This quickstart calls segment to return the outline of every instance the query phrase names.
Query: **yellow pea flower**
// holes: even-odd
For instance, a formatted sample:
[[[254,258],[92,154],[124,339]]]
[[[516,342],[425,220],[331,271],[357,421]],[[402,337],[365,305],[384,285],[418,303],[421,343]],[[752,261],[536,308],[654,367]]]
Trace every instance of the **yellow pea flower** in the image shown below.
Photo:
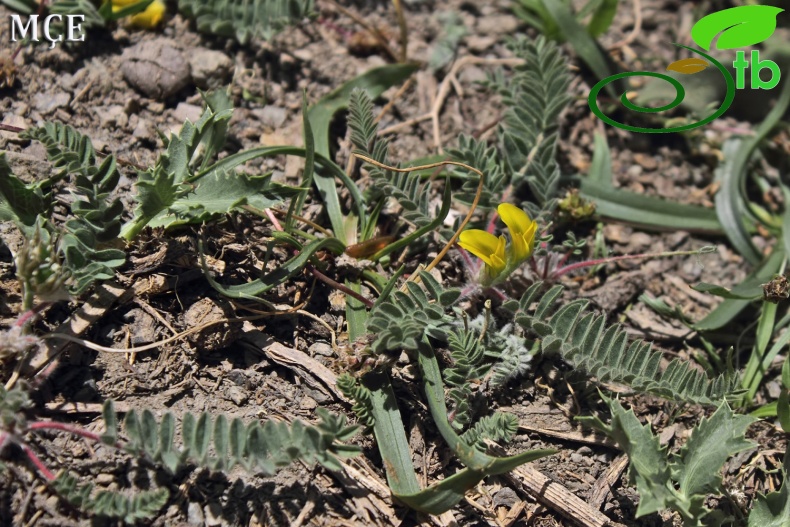
[[[506,267],[507,259],[505,252],[506,240],[503,234],[498,237],[485,231],[477,229],[471,229],[461,232],[459,239],[459,245],[484,261],[487,273],[489,282],[499,276]]]
[[[145,10],[130,17],[129,21],[134,26],[149,29],[156,27],[161,21],[167,8],[162,0],[154,0]],[[113,11],[116,12],[124,8],[139,2],[141,0],[112,0]]]
[[[503,203],[498,206],[497,210],[501,218],[508,228],[511,236],[512,242],[509,258],[510,263],[516,265],[522,262],[531,255],[534,247],[535,236],[537,229],[537,223],[528,216],[529,215],[517,206],[507,203]]]

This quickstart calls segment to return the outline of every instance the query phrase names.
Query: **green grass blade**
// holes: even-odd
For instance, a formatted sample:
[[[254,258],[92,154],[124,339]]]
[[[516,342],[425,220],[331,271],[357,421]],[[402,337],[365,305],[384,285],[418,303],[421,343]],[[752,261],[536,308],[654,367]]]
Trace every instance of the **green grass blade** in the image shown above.
[[[712,234],[722,234],[722,229],[714,210],[698,206],[683,204],[615,188],[602,186],[582,177],[580,187],[583,198],[594,200],[596,204],[596,213],[600,216],[655,230],[680,230]]]
[[[366,335],[367,311],[365,305],[357,299],[346,294],[346,316],[348,327],[349,341],[354,342],[360,337]],[[359,283],[346,280],[346,286],[358,293],[361,293],[361,287]]]
[[[298,254],[273,271],[260,278],[246,284],[231,286],[222,286],[213,279],[206,265],[202,242],[199,242],[199,250],[201,265],[206,278],[214,289],[226,296],[232,298],[262,301],[258,296],[282,283],[302,270],[309,260],[318,250],[327,249],[340,254],[344,248],[343,244],[335,238],[323,238],[312,242],[304,246]]]
[[[603,0],[600,5],[595,11],[588,25],[588,31],[591,36],[596,38],[605,33],[609,28],[613,21],[617,11],[619,0]]]
[[[373,69],[353,79],[325,96],[308,110],[308,119],[314,128],[315,152],[330,159],[329,130],[332,119],[337,112],[345,109],[352,91],[356,88],[365,89],[374,100],[390,87],[406,80],[419,66],[415,64],[395,64]],[[333,176],[317,173],[314,181],[325,204],[335,235],[344,243],[348,243],[344,227],[345,223]],[[366,211],[361,194],[354,183],[341,171],[343,175],[342,180],[352,193],[358,206],[356,213],[360,220],[360,229],[365,231],[367,223]]]
[[[291,202],[286,219],[286,231],[291,232],[295,221],[293,217],[294,214],[300,214],[309,191],[312,185],[313,179],[315,160],[315,151],[313,134],[307,112],[306,94],[303,93],[302,107],[303,125],[303,133],[305,149],[305,165],[301,185],[305,190],[299,193]]]
[[[392,389],[389,377],[383,373],[371,373],[362,378],[363,383],[371,392],[371,400],[372,412],[375,419],[374,434],[384,465],[389,486],[395,496],[405,496],[418,494],[421,490],[414,469],[411,459],[411,453],[395,395]]]
[[[605,134],[596,132],[594,134],[594,148],[591,165],[586,180],[593,184],[606,188],[613,188],[612,182],[613,174],[611,160],[611,154]]]
[[[721,183],[721,187],[715,198],[717,214],[726,234],[734,246],[747,261],[754,265],[760,262],[761,256],[753,244],[748,234],[748,226],[744,224],[743,217],[746,208],[744,202],[746,194],[745,186],[749,162],[755,150],[780,121],[790,105],[790,82],[785,82],[777,103],[762,123],[756,128],[754,136],[740,142],[736,140],[725,143],[724,151],[725,161],[716,177]]]
[[[599,80],[605,79],[615,73],[615,69],[612,65],[611,61],[595,40],[579,23],[572,12],[568,3],[556,0],[542,0],[542,4],[560,29],[563,36],[573,47],[577,54]],[[619,84],[616,82],[608,84],[605,88],[612,98],[617,98],[614,85]]]
[[[314,128],[316,152],[328,158],[330,157],[329,133],[330,122],[338,111],[346,109],[351,92],[356,88],[365,89],[372,99],[379,97],[382,93],[392,86],[405,81],[409,77],[419,68],[419,64],[394,64],[372,69],[349,81],[325,96],[309,109],[308,117]]]

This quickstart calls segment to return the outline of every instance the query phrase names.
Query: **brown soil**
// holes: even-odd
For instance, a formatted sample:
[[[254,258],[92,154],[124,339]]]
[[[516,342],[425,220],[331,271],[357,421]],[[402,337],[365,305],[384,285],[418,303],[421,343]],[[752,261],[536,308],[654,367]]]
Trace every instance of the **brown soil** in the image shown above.
[[[349,36],[361,29],[325,2],[318,2],[321,21],[286,30],[272,42],[241,46],[229,40],[198,34],[191,23],[173,12],[159,31],[137,31],[122,27],[89,34],[85,47],[25,47],[16,59],[16,82],[0,91],[0,114],[4,123],[25,128],[48,120],[66,122],[91,138],[96,148],[124,160],[121,188],[128,207],[136,173],[130,164],[151,166],[164,146],[155,130],[167,132],[200,115],[201,98],[193,80],[164,99],[136,91],[123,77],[124,51],[140,43],[167,40],[187,57],[205,49],[220,52],[231,62],[230,71],[210,73],[209,83],[230,83],[235,105],[228,143],[233,151],[269,144],[301,144],[301,101],[303,89],[312,103],[356,75],[389,61],[378,49],[365,56],[349,52]],[[287,359],[278,349],[295,350],[337,375],[345,371],[344,352],[332,349],[332,330],[347,345],[343,295],[304,274],[267,293],[265,299],[283,312],[310,296],[302,310],[243,323],[226,323],[134,356],[94,352],[76,345],[66,346],[56,369],[35,392],[36,414],[101,432],[100,403],[112,397],[120,410],[151,408],[155,415],[209,412],[248,420],[269,418],[314,421],[319,407],[354,418],[349,406],[318,378],[311,365]],[[463,525],[579,525],[542,504],[511,477],[489,477],[449,513],[435,519],[416,514],[390,499],[379,454],[371,435],[354,438],[364,454],[349,463],[357,472],[338,474],[297,463],[270,477],[192,469],[170,476],[153,466],[64,434],[44,433],[28,437],[31,446],[54,472],[63,467],[101,489],[144,488],[147,479],[169,488],[172,498],[150,525]],[[119,349],[160,341],[180,331],[218,318],[251,314],[219,296],[202,276],[195,242],[202,234],[208,241],[207,251],[226,285],[259,277],[271,224],[249,215],[233,214],[204,228],[183,228],[165,233],[148,230],[127,248],[127,263],[114,280],[79,299],[53,304],[35,326],[41,334],[77,317],[79,308],[89,304],[96,314],[82,329],[82,338]],[[612,255],[719,247],[713,254],[610,264],[599,272],[566,279],[568,297],[588,296],[614,320],[623,321],[634,335],[649,339],[672,354],[689,358],[701,344],[678,323],[662,319],[638,299],[645,292],[680,307],[697,320],[718,302],[687,287],[702,280],[732,287],[748,273],[747,265],[725,241],[679,232],[652,234],[628,225],[610,223],[602,231]],[[581,429],[572,419],[575,414],[606,413],[592,384],[568,384],[566,367],[546,361],[534,364],[533,375],[499,395],[493,406],[513,410],[524,426],[507,451],[554,447],[558,453],[531,465],[617,523],[633,526],[680,526],[680,518],[669,512],[634,520],[638,498],[616,445]],[[585,99],[594,78],[578,70],[574,57],[573,103],[562,119],[560,157],[564,173],[584,173],[590,166],[594,130],[605,130],[612,150],[616,186],[687,203],[711,206],[713,174],[720,146],[732,127],[751,129],[754,124],[722,118],[692,145],[680,138],[642,136],[604,127],[590,112]],[[456,56],[509,57],[502,33],[533,32],[513,15],[506,0],[479,3],[407,1],[410,59],[428,61],[442,26],[437,13],[455,10],[469,31]],[[9,462],[22,453],[6,452],[6,467],[0,477],[0,523],[4,525],[109,525],[62,503],[28,464]],[[716,6],[672,0],[641,0],[643,27],[633,42],[614,56],[625,70],[657,70],[675,59],[679,28]],[[771,423],[759,423],[749,432],[761,447],[733,458],[723,474],[734,500],[709,503],[728,511],[747,506],[777,478],[766,473],[781,460],[782,436]],[[463,94],[451,92],[440,118],[444,148],[455,145],[459,133],[482,133],[502,116],[499,101],[478,84],[492,68],[471,65],[458,75]],[[398,385],[416,468],[430,481],[447,477],[455,470],[438,435],[406,371]],[[678,448],[704,410],[678,407],[653,397],[626,399],[670,448]],[[22,304],[12,257],[23,240],[12,226],[0,223],[0,329],[12,325]],[[382,129],[425,113],[447,69],[434,72],[424,67],[381,124]],[[1,131],[0,143],[17,175],[31,179],[50,170],[43,147]],[[393,133],[390,158],[405,161],[437,153],[429,120]],[[390,3],[352,4],[368,21],[392,34],[395,47],[397,22]],[[604,48],[624,38],[633,28],[632,2],[622,2],[612,28],[600,39]],[[267,158],[257,170],[273,170],[276,181],[297,185],[302,168],[299,161]],[[446,285],[460,285],[467,279],[453,250],[439,268]],[[334,129],[338,164],[347,162],[349,145],[340,119]],[[304,215],[322,223],[320,197],[305,206]],[[577,235],[593,241],[597,224],[589,222],[576,226]],[[723,350],[740,334],[731,327],[716,343]],[[438,244],[413,257],[414,265],[436,254]],[[484,299],[476,296],[465,304],[471,312],[480,312]],[[396,86],[377,101],[377,112],[396,94]],[[111,302],[98,299],[107,289],[115,294]],[[524,290],[516,278],[511,293],[516,296]],[[342,282],[344,269],[338,263],[335,278]],[[0,6],[0,20],[7,21],[9,11]],[[4,40],[0,54],[14,51]]]

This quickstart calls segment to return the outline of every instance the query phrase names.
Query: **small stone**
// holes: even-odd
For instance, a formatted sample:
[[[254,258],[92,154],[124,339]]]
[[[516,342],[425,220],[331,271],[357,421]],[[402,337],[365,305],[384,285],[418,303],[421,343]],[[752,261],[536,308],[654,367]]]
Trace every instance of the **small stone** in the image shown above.
[[[121,69],[123,76],[131,86],[149,97],[161,100],[166,99],[187,86],[191,79],[189,63],[173,41],[163,38],[153,40],[143,41],[125,50],[121,57],[122,62]]]
[[[149,139],[151,136],[151,126],[150,122],[143,118],[139,118],[133,132],[133,137],[140,139]]]
[[[180,102],[174,111],[174,116],[179,122],[183,123],[188,119],[193,123],[197,122],[200,118],[202,114],[202,108],[196,105]]]
[[[511,507],[520,501],[519,497],[514,490],[508,487],[504,487],[493,496],[493,503],[494,507]]]
[[[3,119],[2,124],[23,129],[27,129],[30,125],[27,120],[20,116],[21,115],[6,114]],[[5,141],[18,144],[28,142],[19,137],[19,133],[10,131],[0,130],[0,141]]]
[[[34,108],[43,115],[48,115],[58,109],[68,105],[70,101],[70,95],[65,92],[57,92],[53,94],[45,93],[38,93],[34,95]]]
[[[187,521],[189,525],[194,526],[201,527],[205,524],[205,519],[202,508],[199,503],[191,502],[188,504],[187,515]]]
[[[78,79],[73,75],[69,73],[66,73],[60,76],[59,81],[60,85],[65,89],[69,91],[73,91],[75,86],[79,79]]]
[[[233,61],[223,53],[218,51],[201,48],[191,49],[188,56],[192,77],[196,86],[202,89],[218,88],[226,83],[233,69]]]
[[[242,406],[248,399],[247,393],[238,386],[230,386],[227,391],[227,396],[232,402],[238,406]]]
[[[276,129],[282,126],[287,117],[287,110],[283,107],[272,105],[267,105],[263,108],[253,110],[252,113],[263,125],[272,129]]]
[[[484,82],[487,78],[486,73],[480,68],[475,66],[471,66],[466,68],[461,72],[460,77],[461,82],[466,85],[470,85],[479,82]]]
[[[211,502],[204,507],[205,523],[206,526],[211,527],[222,525],[222,509],[221,505],[217,502]]]
[[[635,153],[634,156],[634,161],[644,168],[644,169],[652,171],[658,168],[658,163],[656,159],[652,156],[641,153]]]
[[[150,111],[155,114],[161,115],[164,111],[165,107],[164,103],[159,102],[155,101],[150,101],[147,105],[149,111]]]
[[[570,454],[570,460],[574,463],[579,464],[583,464],[585,457],[575,452],[574,452]]]
[[[228,346],[238,338],[242,324],[236,322],[230,323],[224,322],[215,324],[205,327],[200,331],[191,334],[187,337],[190,342],[194,344],[198,351],[203,353],[216,351]],[[206,326],[208,322],[214,322],[233,317],[233,311],[227,303],[209,298],[204,298],[192,304],[183,317],[184,323],[186,327]]]
[[[515,16],[509,15],[494,15],[492,16],[486,16],[479,19],[477,25],[477,32],[482,35],[505,35],[514,33],[517,29],[519,25],[519,21]]]
[[[308,353],[312,356],[316,355],[327,356],[332,356],[334,353],[332,348],[329,343],[319,341],[312,344],[308,349]]]
[[[466,44],[470,51],[475,52],[481,52],[485,51],[493,46],[496,42],[497,38],[492,36],[488,36],[470,35],[466,40]]]
[[[101,473],[95,476],[94,482],[99,485],[106,486],[114,482],[114,475],[105,473]]]
[[[578,454],[585,456],[589,456],[593,454],[593,452],[591,448],[587,446],[581,446],[577,451]]]
[[[128,123],[128,117],[125,112],[123,106],[117,105],[113,105],[111,106],[106,106],[96,107],[94,111],[99,120],[100,124],[102,128],[124,128]]]
[[[636,165],[631,165],[627,170],[626,172],[629,178],[636,178],[640,176],[642,174],[643,170],[642,166]]]
[[[300,409],[307,410],[312,410],[317,407],[317,403],[312,397],[304,396],[300,401],[299,405]]]

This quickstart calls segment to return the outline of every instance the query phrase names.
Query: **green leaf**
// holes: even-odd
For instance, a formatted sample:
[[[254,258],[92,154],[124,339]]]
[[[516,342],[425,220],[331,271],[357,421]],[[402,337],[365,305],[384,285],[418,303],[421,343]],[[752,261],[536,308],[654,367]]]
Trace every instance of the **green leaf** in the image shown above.
[[[661,447],[657,436],[653,435],[649,425],[642,425],[632,410],[626,411],[618,401],[600,395],[609,406],[612,416],[612,425],[606,425],[596,417],[579,417],[578,420],[603,432],[616,441],[629,458],[629,476],[636,484],[640,499],[636,514],[637,518],[653,513],[668,507],[675,499],[674,489],[672,485],[670,468],[667,461],[666,447]]]
[[[715,197],[717,215],[726,235],[743,257],[753,265],[757,265],[761,260],[761,256],[754,246],[749,235],[749,226],[744,217],[748,200],[746,193],[746,181],[751,158],[757,148],[780,121],[790,105],[790,82],[786,82],[774,107],[755,131],[755,135],[747,140],[733,139],[726,142],[723,149],[724,163],[716,170],[716,179],[721,182],[721,186]]]
[[[786,451],[782,471],[784,479],[778,492],[774,492],[767,495],[758,494],[748,518],[748,527],[787,527],[790,523],[790,484],[788,484],[788,465],[790,465],[790,456]]]
[[[346,109],[352,92],[356,89],[366,90],[371,99],[375,99],[390,87],[404,81],[419,68],[419,64],[394,64],[373,69],[351,80],[322,98],[308,110],[307,117],[314,135],[316,154],[331,159],[329,130],[332,119],[337,112]],[[338,193],[333,176],[318,171],[314,177],[314,181],[325,205],[335,236],[345,244],[347,240],[344,216],[338,197]],[[365,202],[356,186],[341,169],[341,179],[355,199],[357,214],[361,221],[361,227],[363,231],[366,224]]]
[[[168,207],[150,220],[147,226],[167,228],[192,223],[200,223],[209,220],[219,214],[225,214],[247,204],[253,204],[258,208],[267,208],[282,203],[287,197],[296,193],[298,189],[281,185],[275,186],[270,184],[270,174],[255,176],[230,172],[225,173],[215,170],[195,182],[194,190],[174,198]]]
[[[103,443],[110,445],[114,445],[117,440],[118,426],[117,415],[114,409],[114,403],[112,399],[107,399],[103,405],[102,410],[102,415],[105,425],[105,431],[101,437]]]
[[[783,366],[781,372],[781,376],[782,384],[786,390],[790,390],[790,353],[784,361]]]
[[[580,184],[582,197],[594,201],[596,205],[596,215],[655,230],[680,230],[713,234],[722,234],[722,228],[713,209],[679,203],[651,196],[640,194],[617,188],[602,186],[598,182],[582,178]]]
[[[729,299],[746,300],[754,300],[762,297],[762,292],[761,288],[757,287],[752,288],[753,292],[750,294],[736,294],[724,287],[717,285],[704,282],[701,282],[691,287],[698,292],[708,293],[723,298]]]
[[[260,278],[246,284],[234,286],[222,286],[213,279],[205,263],[205,257],[201,242],[199,246],[202,267],[205,275],[211,286],[223,295],[233,298],[261,301],[259,295],[277,286],[302,270],[312,256],[319,250],[328,249],[340,254],[345,247],[336,238],[324,238],[315,240],[303,247],[299,253],[275,270]]]
[[[716,12],[701,18],[692,28],[691,34],[693,41],[706,51],[710,50],[714,39],[722,31],[715,48],[722,49],[730,49],[755,45],[769,38],[774,32],[776,28],[776,17],[785,9],[764,5],[744,5]]]
[[[790,433],[790,399],[788,390],[783,389],[780,393],[777,403],[777,415],[780,425],[785,433]]]
[[[563,36],[573,47],[576,53],[595,75],[599,79],[604,79],[611,76],[616,72],[611,61],[606,53],[585,28],[580,25],[571,11],[569,3],[556,0],[541,0],[543,6],[550,15],[561,31]],[[612,98],[616,98],[615,83],[608,84],[606,88]]]
[[[619,0],[603,0],[593,14],[593,16],[588,25],[588,32],[592,37],[597,38],[608,30],[613,21],[617,11]]]
[[[37,184],[27,185],[14,175],[6,159],[5,152],[0,152],[0,221],[14,221],[22,225],[31,227],[35,224],[37,215],[45,213],[47,206],[41,190]]]
[[[303,133],[305,148],[305,166],[303,172],[301,185],[302,189],[291,202],[286,219],[286,231],[291,233],[294,223],[293,214],[300,214],[309,191],[312,186],[315,166],[315,151],[313,134],[308,116],[306,93],[303,92],[302,103]]]
[[[722,493],[720,472],[724,464],[732,455],[755,446],[754,442],[745,439],[746,429],[758,419],[750,416],[734,414],[727,403],[723,402],[714,414],[708,419],[704,418],[693,430],[691,436],[672,465],[674,479],[679,483],[679,491],[690,501],[696,498],[703,500],[708,493]]]
[[[325,157],[330,158],[329,129],[332,119],[337,112],[346,109],[352,91],[357,88],[366,90],[371,99],[375,99],[390,87],[403,82],[419,69],[420,65],[415,63],[409,64],[393,64],[372,69],[349,81],[322,98],[308,110],[308,118],[313,128],[315,139],[315,151]]]

